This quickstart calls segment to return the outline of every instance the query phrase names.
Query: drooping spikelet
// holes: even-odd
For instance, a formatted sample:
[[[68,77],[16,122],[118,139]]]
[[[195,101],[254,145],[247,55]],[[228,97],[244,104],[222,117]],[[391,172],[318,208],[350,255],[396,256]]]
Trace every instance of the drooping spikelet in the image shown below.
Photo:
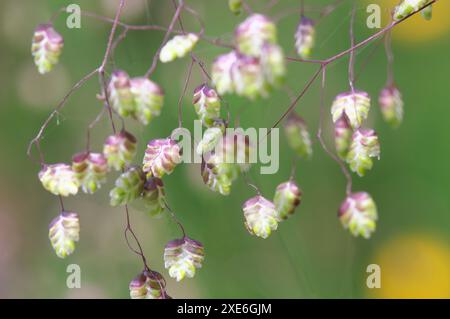
[[[394,127],[398,127],[401,123],[403,119],[403,109],[404,105],[400,91],[394,86],[388,86],[383,89],[380,94],[379,99],[379,103],[383,116],[384,120],[389,124]]]
[[[212,72],[211,77],[218,94],[222,95],[228,93],[234,93],[234,86],[232,77],[231,72],[232,67],[236,64],[238,60],[238,54],[234,51],[229,52],[229,53],[218,56],[214,61],[212,67]]]
[[[304,16],[302,16],[296,30],[295,35],[295,46],[297,53],[302,59],[306,59],[310,57],[313,48],[315,43],[315,32],[314,21]]]
[[[262,67],[265,77],[266,81],[273,87],[279,87],[284,81],[286,73],[286,65],[283,51],[279,45],[275,44],[265,44],[262,49],[262,54],[260,59]]]
[[[352,140],[353,131],[349,123],[346,115],[344,114],[336,121],[335,126],[334,134],[335,140],[335,145],[338,156],[342,159],[346,159]]]
[[[177,58],[181,58],[188,54],[195,46],[199,39],[197,35],[192,33],[181,35],[177,35],[175,36],[165,44],[161,50],[159,57],[161,62],[165,63],[173,61]]]
[[[59,195],[64,196],[73,195],[77,194],[80,184],[78,180],[74,171],[72,170],[71,166],[63,163],[56,163],[58,164],[45,165],[39,173],[39,178],[44,188],[50,192],[55,195]]]
[[[170,296],[166,295],[165,288],[166,283],[162,275],[157,272],[153,271],[144,271],[136,276],[129,284],[130,296],[131,299],[170,299]]]
[[[354,132],[352,138],[352,142],[349,151],[347,155],[347,162],[349,165],[351,170],[356,173],[360,176],[364,176],[367,170],[371,169],[373,165],[372,157],[380,158],[380,147],[377,134],[372,130],[359,129]]]
[[[80,232],[79,218],[77,214],[73,212],[62,212],[60,215],[53,219],[49,226],[49,238],[52,246],[55,251],[56,255],[61,258],[64,258],[72,254],[75,248],[75,242],[79,242],[79,230]]]
[[[164,211],[165,206],[164,201],[165,195],[163,182],[161,179],[154,177],[150,177],[145,182],[142,194],[142,198],[145,204],[145,209],[152,217],[156,217],[161,215]]]
[[[432,10],[432,5],[430,5],[428,6],[421,11],[421,13],[422,17],[426,20],[431,20],[432,18],[432,14],[433,8]]]
[[[369,95],[365,92],[359,91],[350,92],[340,93],[335,99],[332,105],[331,112],[333,120],[335,123],[345,114],[352,128],[355,129],[359,128],[364,120],[367,118],[370,107],[370,99]]]
[[[135,103],[133,94],[131,90],[131,86],[129,74],[122,70],[116,70],[112,72],[112,73],[108,88],[109,102],[111,106],[119,115],[124,117],[128,116],[133,115],[135,108]]]
[[[201,172],[204,183],[212,190],[219,193],[223,195],[229,195],[231,190],[231,186],[233,181],[239,174],[239,168],[238,166],[220,161],[216,155],[208,156],[207,160],[202,162],[201,168]]]
[[[196,274],[196,269],[201,268],[204,260],[204,248],[201,243],[187,237],[173,240],[166,244],[164,252],[164,258],[165,268],[169,270],[170,277],[174,278],[178,281],[180,281],[186,277],[191,278]]]
[[[220,140],[224,134],[225,128],[224,122],[223,121],[217,122],[217,120],[215,126],[209,128],[205,131],[201,140],[197,146],[196,150],[197,154],[202,155],[210,152],[214,150],[214,149],[218,144]]]
[[[72,170],[75,172],[76,176],[80,183],[83,192],[91,194],[95,192],[100,188],[102,184],[106,182],[106,176],[108,169],[107,161],[103,154],[99,153],[91,153],[83,152],[77,154],[73,156],[72,161]]]
[[[109,136],[105,141],[103,149],[103,153],[107,160],[108,167],[112,168],[118,171],[123,170],[126,166],[130,164],[132,160],[136,153],[136,148],[137,140],[130,132],[122,131],[114,135]]]
[[[368,239],[375,230],[376,229],[377,213],[377,209],[375,203],[369,194],[365,192],[358,192],[350,195],[346,198],[339,209],[338,216],[344,228],[349,230],[355,236],[361,236]]]
[[[233,86],[235,91],[238,95],[246,97],[252,100],[261,97],[268,97],[271,87],[265,77],[264,69],[261,63],[261,59],[249,56],[240,56],[238,60],[233,65],[231,69],[231,77],[233,81]]]
[[[147,147],[143,161],[143,170],[148,176],[152,176],[160,178],[166,174],[171,174],[176,166],[181,162],[181,151],[180,147],[176,141],[169,138],[159,139],[152,140],[148,143]]]
[[[31,51],[34,58],[35,65],[37,66],[39,73],[44,74],[50,72],[54,65],[58,63],[60,55],[61,55],[64,43],[63,37],[59,33],[55,31],[52,24],[42,24],[37,27],[34,32],[32,43]]]
[[[110,192],[110,202],[111,206],[115,206],[124,205],[129,203],[140,196],[144,188],[145,176],[140,167],[135,167],[133,166],[119,176],[115,182],[115,186]]]
[[[275,208],[279,215],[279,219],[285,220],[291,215],[293,214],[296,208],[301,202],[302,192],[294,181],[290,180],[281,184],[277,186],[274,198],[274,202]]]
[[[404,0],[395,8],[393,16],[394,20],[397,21],[402,19],[425,6],[428,1],[429,0]]]
[[[156,117],[160,115],[164,100],[164,92],[161,87],[152,81],[144,77],[138,77],[136,78],[132,78],[130,82],[131,93],[133,94],[135,106],[134,105],[133,117],[137,119],[141,124],[147,125],[153,117]]]
[[[274,23],[267,17],[261,14],[252,14],[237,27],[235,31],[235,40],[236,46],[239,52],[245,55],[256,57],[260,57],[264,44],[268,43],[275,44],[277,40],[276,27]]]
[[[243,210],[245,219],[245,225],[250,234],[255,235],[262,238],[266,238],[270,235],[272,231],[276,230],[278,226],[279,216],[274,204],[260,195],[258,195],[246,201],[243,206]]]
[[[255,160],[254,156],[256,152],[254,142],[249,135],[245,135],[243,130],[239,128],[230,131],[226,131],[222,138],[216,146],[215,151],[216,158],[218,162],[223,163],[232,164],[233,167],[237,167],[237,173],[245,172],[249,170],[253,160]]]
[[[242,9],[243,0],[228,0],[228,5],[230,10],[233,14],[238,15],[241,13]]]
[[[220,99],[216,91],[205,84],[203,84],[194,89],[193,102],[196,112],[205,127],[209,127],[213,126],[216,120],[220,118],[220,112],[221,104]]]
[[[305,158],[310,158],[312,155],[312,144],[309,132],[308,131],[307,126],[303,118],[294,112],[291,112],[284,125],[285,132],[289,146],[295,151],[298,156]]]

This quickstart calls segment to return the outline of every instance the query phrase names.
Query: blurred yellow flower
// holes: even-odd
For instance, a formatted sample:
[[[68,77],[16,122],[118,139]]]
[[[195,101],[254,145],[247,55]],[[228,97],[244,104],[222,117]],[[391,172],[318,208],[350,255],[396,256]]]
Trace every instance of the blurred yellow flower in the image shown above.
[[[434,237],[417,234],[409,234],[396,238],[382,246],[375,255],[373,262],[381,267],[381,288],[377,289],[368,289],[368,296],[378,298],[450,298],[450,248],[448,244]]]
[[[414,16],[403,22],[394,28],[393,35],[395,40],[411,44],[418,44],[439,39],[450,33],[450,20],[447,15],[450,11],[450,1],[439,1],[433,5],[433,18],[429,21],[425,20],[420,14]],[[389,22],[391,12],[398,4],[400,0],[380,0],[375,2],[382,8],[382,25],[387,25]],[[367,0],[368,3],[374,3],[374,0]]]

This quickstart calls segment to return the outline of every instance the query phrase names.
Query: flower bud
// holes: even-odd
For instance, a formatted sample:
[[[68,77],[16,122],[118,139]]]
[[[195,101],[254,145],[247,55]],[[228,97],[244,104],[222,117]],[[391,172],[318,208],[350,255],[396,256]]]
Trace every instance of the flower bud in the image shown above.
[[[260,57],[262,49],[265,43],[275,44],[277,36],[276,33],[276,25],[267,17],[260,14],[254,14],[250,16],[237,27],[235,31],[235,40],[238,51],[243,54],[255,57]]]
[[[301,202],[302,192],[294,181],[288,181],[277,186],[274,198],[274,202],[275,208],[279,215],[282,220],[286,220],[289,216],[293,214],[296,208]]]
[[[83,152],[75,155],[72,159],[72,170],[75,172],[76,176],[80,183],[83,192],[91,194],[97,191],[101,186],[101,184],[106,182],[106,175],[108,170],[107,161],[103,154],[97,153],[89,153]]]
[[[130,164],[136,153],[136,148],[137,140],[131,133],[124,131],[110,136],[106,140],[103,149],[103,153],[107,160],[108,167],[112,168],[118,171],[123,170],[126,166]]]
[[[153,271],[144,271],[138,275],[131,281],[129,285],[130,295],[131,299],[163,299],[170,298],[165,292],[165,281],[161,274],[157,272]]]
[[[237,63],[238,57],[235,51],[232,51],[228,53],[218,56],[214,61],[212,67],[212,75],[211,73],[212,82],[217,90],[218,94],[222,95],[228,93],[234,93],[234,86],[232,77],[231,72],[233,65]]]
[[[377,209],[375,203],[369,194],[365,192],[358,192],[350,195],[346,198],[339,209],[338,216],[344,228],[349,230],[355,237],[360,235],[367,239],[370,238],[371,234],[375,231],[377,218]]]
[[[313,48],[315,43],[315,34],[314,21],[304,16],[302,16],[296,30],[295,37],[295,47],[298,54],[302,59],[306,59],[310,57]]]
[[[111,206],[115,206],[124,205],[129,203],[140,196],[144,188],[145,176],[142,171],[140,167],[131,167],[119,176],[115,182],[115,186],[110,192],[110,202]]]
[[[221,123],[218,123],[217,126],[211,127],[206,130],[203,135],[202,139],[199,143],[196,149],[196,151],[198,155],[202,155],[210,152],[213,151],[216,146],[217,146],[223,135],[225,130],[225,126],[222,120]]]
[[[133,116],[142,124],[147,125],[153,117],[160,115],[164,100],[164,90],[155,83],[148,79],[144,77],[139,77],[131,79],[130,84],[131,92],[134,97],[135,107]]]
[[[303,118],[294,112],[291,112],[284,125],[285,132],[289,146],[295,151],[298,156],[305,158],[310,158],[312,155],[312,144],[309,132],[308,131],[307,126]]]
[[[197,114],[202,122],[203,125],[207,127],[211,127],[220,116],[220,112],[221,104],[220,99],[215,90],[209,87],[205,84],[202,84],[194,90],[193,103]]]
[[[60,55],[61,55],[64,43],[63,37],[58,33],[55,30],[51,24],[42,24],[37,27],[34,32],[32,43],[31,51],[34,58],[35,65],[37,66],[39,73],[43,74],[47,73],[58,63]]]
[[[400,20],[422,8],[428,1],[429,0],[404,0],[395,8],[393,16],[394,20],[396,21]]]
[[[204,260],[204,248],[201,243],[187,237],[173,240],[166,244],[164,252],[164,258],[165,268],[169,270],[170,277],[174,278],[178,281],[180,281],[186,277],[191,278],[196,274],[196,269],[201,268]]]
[[[164,187],[162,180],[158,178],[152,177],[145,182],[142,194],[142,198],[145,203],[146,211],[153,217],[157,217],[161,215],[164,211],[165,206],[164,201],[165,196]]]
[[[264,72],[266,79],[270,85],[275,87],[280,86],[283,82],[285,77],[286,71],[286,66],[285,61],[284,54],[280,46],[273,44],[264,44],[261,57],[261,62]]]
[[[360,176],[364,176],[366,171],[371,169],[373,165],[372,157],[377,157],[379,160],[380,154],[380,147],[377,135],[374,130],[369,130],[359,129],[354,132],[352,138],[352,142],[349,151],[347,155],[347,162],[350,166],[350,169],[355,172]]]
[[[381,91],[379,98],[379,103],[384,120],[389,124],[394,127],[398,127],[401,123],[403,119],[403,107],[404,105],[400,91],[394,86],[388,86]]]
[[[346,115],[352,128],[355,129],[359,128],[364,120],[367,118],[370,107],[370,99],[369,95],[365,92],[359,91],[353,92],[347,92],[339,94],[335,99],[332,106],[331,112],[334,123],[344,114]]]
[[[255,235],[262,238],[266,238],[270,235],[272,231],[276,230],[278,226],[279,214],[276,210],[274,203],[271,202],[263,197],[258,195],[248,200],[244,203],[243,208],[245,220],[245,225],[250,234]]]
[[[243,0],[228,0],[228,5],[230,10],[233,14],[238,15],[240,14],[242,10],[242,6]]]
[[[341,159],[346,159],[352,139],[353,132],[346,115],[342,115],[335,123],[335,145],[337,153]]]
[[[64,258],[72,254],[75,248],[75,242],[79,242],[79,233],[80,229],[79,220],[78,214],[71,212],[62,212],[60,215],[53,219],[49,226],[49,238],[52,246],[55,251],[57,256],[61,258]]]
[[[164,139],[158,139],[152,140],[148,143],[147,147],[143,161],[143,170],[147,175],[148,177],[152,176],[160,178],[166,174],[171,174],[176,166],[181,162],[181,150],[177,142],[168,137]]]
[[[231,69],[231,75],[234,87],[237,94],[253,100],[259,97],[267,97],[271,88],[265,77],[264,70],[260,62],[260,59],[248,56],[240,56],[238,60],[233,65]]]
[[[75,173],[72,169],[71,166],[63,163],[57,163],[59,164],[45,165],[39,173],[39,178],[44,188],[50,192],[55,195],[59,195],[64,196],[73,195],[77,194],[80,185]]]
[[[130,76],[125,71],[121,70],[116,70],[112,72],[112,73],[108,88],[109,101],[113,109],[121,116],[125,117],[133,114],[135,110],[135,103],[133,94],[131,90]]]
[[[178,58],[182,58],[187,54],[192,51],[199,39],[197,35],[192,33],[189,33],[184,35],[176,35],[163,46],[160,53],[159,57],[161,62],[165,63],[170,62]]]
[[[432,18],[432,5],[430,5],[428,6],[421,11],[421,13],[422,17],[426,20],[431,20]]]

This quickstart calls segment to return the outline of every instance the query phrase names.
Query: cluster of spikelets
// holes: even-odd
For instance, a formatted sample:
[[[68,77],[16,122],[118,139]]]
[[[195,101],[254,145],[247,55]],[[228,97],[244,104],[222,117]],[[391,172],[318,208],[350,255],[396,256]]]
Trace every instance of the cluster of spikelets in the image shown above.
[[[245,202],[243,206],[244,218],[245,219],[244,223],[250,234],[263,238],[267,238],[272,232],[278,228],[278,223],[286,219],[293,214],[296,208],[301,203],[302,191],[293,180],[290,180],[277,186],[274,197],[273,202],[260,195],[251,198]]]
[[[252,99],[267,96],[273,88],[280,86],[286,73],[283,51],[277,43],[276,25],[267,17],[260,14],[252,14],[236,28],[234,35],[235,50],[215,58],[212,68],[212,87],[203,84],[196,88],[193,95],[194,109],[206,131],[196,148],[197,154],[203,157],[201,173],[206,186],[215,191],[228,196],[233,181],[250,168],[249,156],[253,147],[247,136],[237,130],[229,134],[226,129],[228,124],[221,116],[221,94],[232,93]],[[141,166],[133,165],[137,142],[133,134],[123,131],[106,138],[102,153],[82,152],[73,156],[71,163],[44,164],[38,176],[44,188],[56,196],[76,195],[80,188],[84,193],[93,194],[105,183],[108,172],[112,170],[121,172],[110,192],[110,205],[115,206],[126,205],[136,200],[143,202],[146,210],[152,217],[161,215],[166,207],[163,176],[171,174],[181,161],[181,148],[173,138],[154,139],[149,142]],[[334,100],[331,111],[335,129],[335,144],[338,155],[347,162],[351,170],[361,176],[373,167],[372,158],[378,158],[380,154],[378,138],[374,130],[361,128],[370,111],[370,98],[367,93],[353,89],[338,95]],[[146,125],[154,117],[160,115],[165,93],[158,85],[145,77],[130,78],[124,70],[114,70],[112,74],[104,98],[120,117],[131,117]],[[296,183],[292,179],[277,186],[272,202],[259,194],[243,204],[244,223],[250,234],[266,239],[280,222],[289,218],[301,202],[302,192]],[[164,250],[164,262],[170,276],[179,281],[193,277],[204,261],[204,246],[199,242],[185,236],[168,242]],[[375,203],[368,193],[350,193],[341,205],[338,215],[342,225],[354,235],[369,238],[376,228],[377,212]],[[32,41],[32,56],[40,74],[47,73],[57,64],[64,44],[62,36],[56,32],[50,23],[36,27]],[[63,258],[72,254],[79,239],[80,225],[78,213],[63,211],[49,225],[49,239],[58,257]],[[143,299],[170,299],[165,290],[165,280],[160,273],[146,269],[130,282],[130,298]],[[299,157],[308,158],[312,157],[312,143],[305,121],[297,114],[291,112],[284,125],[288,143]],[[394,127],[399,125],[403,118],[403,104],[401,92],[390,82],[381,92],[379,98],[380,109],[385,120]],[[174,37],[163,45],[159,54],[160,61],[164,63],[186,56],[192,51],[199,39],[197,34],[185,33]],[[295,50],[302,59],[309,58],[315,43],[314,21],[302,15],[295,33]],[[394,9],[393,20],[398,21],[421,9],[423,17],[431,20],[432,8],[428,0],[404,0]],[[242,11],[243,0],[229,0],[229,9],[237,15]]]
[[[153,271],[146,270],[136,276],[129,284],[130,296],[133,299],[171,299],[171,297],[167,294],[165,289],[166,283],[163,277],[160,273]]]
[[[160,115],[164,100],[164,92],[157,84],[145,77],[130,78],[128,74],[122,70],[116,70],[112,73],[108,88],[109,102],[111,106],[120,116],[125,117],[130,116],[146,126],[151,120],[151,119]]]
[[[252,99],[259,97],[267,97],[272,89],[281,85],[283,81],[286,71],[285,61],[282,48],[277,43],[277,33],[275,24],[266,16],[259,14],[252,14],[236,28],[234,35],[235,50],[217,57],[214,62],[212,68],[212,81],[218,93],[221,95],[228,93],[234,93]]]
[[[205,184],[213,191],[226,195],[230,193],[232,183],[238,178],[240,174],[246,172],[250,167],[250,154],[253,150],[249,138],[243,134],[243,132],[237,129],[230,132],[227,130],[227,123],[221,116],[221,100],[217,92],[206,84],[202,84],[194,90],[193,99],[194,108],[199,120],[206,129],[196,147],[196,153],[202,157],[201,173]]]
[[[185,237],[168,242],[164,251],[164,260],[165,268],[168,269],[169,275],[177,281],[182,281],[185,277],[190,278],[194,277],[197,268],[201,268],[204,258],[204,248],[201,243],[185,236]],[[133,299],[170,299],[171,297],[167,295],[165,288],[166,284],[162,275],[156,272],[146,270],[136,276],[129,284],[130,296]]]
[[[364,121],[368,116],[370,108],[370,96],[365,92],[353,90],[352,91],[339,94],[335,99],[331,108],[332,118],[335,125],[335,144],[337,155],[348,164],[351,170],[360,176],[364,176],[366,172],[372,168],[373,164],[372,158],[379,158],[380,154],[380,146],[377,135],[373,129],[365,129],[361,127]],[[375,203],[367,193],[357,193],[355,194],[349,194],[342,205],[338,215],[341,222],[344,228],[349,229],[354,236],[362,236],[368,239],[375,230],[377,215]]]
[[[393,17],[395,21],[401,20],[417,11],[421,9],[431,1],[429,0],[403,0],[394,10]],[[421,15],[427,20],[430,20],[432,17],[432,5],[429,5],[421,11]]]

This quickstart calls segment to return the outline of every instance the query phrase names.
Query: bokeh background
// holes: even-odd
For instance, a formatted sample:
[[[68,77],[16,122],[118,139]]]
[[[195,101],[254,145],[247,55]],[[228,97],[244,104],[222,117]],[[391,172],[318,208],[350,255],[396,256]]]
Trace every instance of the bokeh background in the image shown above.
[[[169,293],[176,298],[273,298],[450,297],[450,189],[449,142],[450,94],[449,89],[450,59],[450,1],[442,0],[435,5],[433,21],[427,22],[417,16],[394,30],[395,78],[405,99],[405,121],[396,131],[382,121],[376,98],[386,79],[386,62],[383,47],[377,49],[358,80],[357,87],[371,93],[374,102],[367,125],[377,128],[382,145],[382,156],[365,178],[354,177],[354,189],[368,191],[377,202],[380,217],[377,231],[371,240],[353,238],[340,224],[335,214],[345,194],[345,181],[337,165],[324,152],[315,139],[313,160],[299,162],[296,177],[304,192],[304,199],[295,216],[283,223],[269,239],[263,240],[249,235],[243,225],[242,203],[255,193],[242,179],[234,183],[231,196],[224,197],[209,190],[201,181],[199,165],[182,165],[165,179],[168,201],[184,224],[190,236],[204,243],[207,252],[204,266],[195,277],[178,284],[164,271],[162,256],[165,243],[179,235],[177,227],[169,218],[153,219],[132,207],[131,218],[151,266],[167,277]],[[60,63],[51,73],[41,77],[36,71],[30,53],[31,35],[36,25],[47,20],[61,6],[76,2],[82,9],[113,17],[117,0],[86,1],[5,0],[0,3],[0,140],[2,147],[0,162],[0,298],[128,298],[128,282],[141,270],[141,262],[126,246],[123,234],[125,219],[123,209],[108,206],[108,193],[115,176],[93,197],[82,194],[65,200],[66,207],[79,213],[81,221],[81,239],[74,254],[63,260],[56,257],[48,241],[48,223],[60,212],[57,199],[41,187],[37,177],[39,166],[26,157],[26,147],[52,109],[75,82],[99,65],[104,52],[111,25],[83,17],[81,29],[67,29],[63,13],[54,23],[66,40]],[[69,162],[73,153],[84,149],[86,128],[102,107],[95,97],[99,90],[98,81],[94,78],[74,94],[56,120],[49,126],[42,144],[47,162]],[[181,92],[189,60],[181,59],[169,64],[158,66],[152,78],[166,90],[166,100],[162,115],[146,127],[131,121],[126,126],[139,140],[138,164],[149,139],[168,135],[177,124],[176,104]],[[131,32],[116,50],[115,64],[137,77],[145,72],[164,35],[158,31]],[[239,114],[242,127],[270,127],[290,103],[285,92],[275,92],[269,99],[252,102],[233,96],[227,96],[233,119]],[[350,4],[346,3],[319,24],[314,58],[326,58],[349,47]],[[245,14],[237,17],[228,12],[226,0],[186,0],[204,18],[207,35],[230,41],[234,26],[245,18]],[[167,26],[173,13],[172,1],[128,0],[122,21],[135,24],[154,23]],[[278,23],[280,41],[287,55],[294,56],[293,35],[298,18],[299,1],[282,0],[267,13],[272,16],[289,11],[294,13]],[[280,157],[280,171],[275,175],[259,175],[258,165],[249,174],[266,196],[272,198],[276,185],[288,179],[293,154],[282,139]],[[347,57],[329,67],[325,99],[329,105],[336,94],[347,89]],[[319,88],[317,82],[297,106],[297,111],[304,116],[313,132],[317,130],[319,114]],[[379,3],[385,14],[397,1],[357,1],[356,38],[361,41],[372,33],[365,25],[367,3]],[[299,92],[316,68],[311,65],[290,62],[287,84],[295,92]],[[191,103],[192,89],[203,81],[199,69],[195,68],[183,105],[185,126],[192,127],[194,112]],[[373,263],[380,264],[382,273],[382,289],[369,290],[366,286],[366,266]],[[67,289],[66,284],[66,266],[73,263],[81,265],[81,289]],[[209,67],[214,57],[226,51],[203,42],[194,50]],[[110,128],[105,117],[93,131],[93,149],[100,150]],[[373,49],[373,44],[358,52],[356,69],[360,68]],[[325,133],[327,144],[332,145],[331,121],[327,111]],[[196,30],[197,26],[189,15],[183,14],[186,29]],[[248,2],[256,12],[270,1],[254,0]],[[305,0],[307,4],[322,5],[333,1]],[[384,14],[383,26],[389,22]]]

